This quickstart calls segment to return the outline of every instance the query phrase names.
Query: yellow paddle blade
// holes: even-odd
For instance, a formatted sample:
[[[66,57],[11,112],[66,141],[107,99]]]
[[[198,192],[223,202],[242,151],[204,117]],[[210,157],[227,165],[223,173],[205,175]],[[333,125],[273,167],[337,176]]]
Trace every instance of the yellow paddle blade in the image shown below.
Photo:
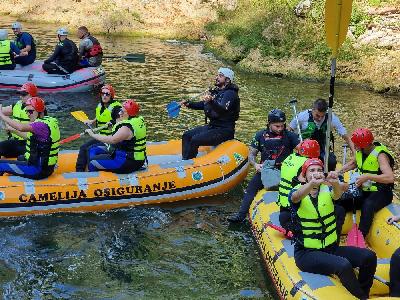
[[[76,119],[82,122],[88,121],[89,119],[85,112],[83,111],[74,111],[70,113],[72,114],[71,115]]]
[[[339,48],[343,43],[346,37],[350,20],[352,9],[352,0],[326,0],[325,7],[325,24],[326,38],[328,46],[332,49],[332,56],[335,57],[337,56],[337,52]]]

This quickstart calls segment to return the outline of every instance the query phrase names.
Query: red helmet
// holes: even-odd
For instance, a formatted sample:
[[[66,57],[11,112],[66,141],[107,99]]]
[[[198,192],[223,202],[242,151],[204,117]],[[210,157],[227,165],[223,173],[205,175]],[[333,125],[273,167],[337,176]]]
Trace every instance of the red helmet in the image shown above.
[[[305,161],[302,167],[302,169],[301,174],[305,177],[306,172],[309,167],[313,165],[317,165],[322,167],[322,168],[324,167],[323,163],[320,159],[316,158],[310,158]]]
[[[129,116],[135,116],[139,113],[140,109],[140,107],[138,103],[135,100],[131,99],[127,99],[122,105],[125,109],[127,112]]]
[[[32,97],[27,100],[26,103],[27,106],[30,105],[38,112],[44,112],[45,108],[45,104],[43,99],[39,97]]]
[[[320,147],[317,141],[316,140],[306,139],[305,138],[300,144],[298,148],[298,154],[309,158],[318,158],[320,155]]]
[[[31,82],[26,82],[28,83],[23,84],[19,91],[26,92],[32,97],[36,97],[38,92],[38,90],[35,84]]]
[[[115,96],[115,89],[111,86],[113,85],[107,84],[105,85],[101,88],[101,91],[105,89],[109,90],[111,98],[114,98]]]
[[[357,128],[352,134],[351,139],[355,146],[361,149],[365,148],[369,145],[373,143],[374,139],[372,132],[369,129],[365,128]]]

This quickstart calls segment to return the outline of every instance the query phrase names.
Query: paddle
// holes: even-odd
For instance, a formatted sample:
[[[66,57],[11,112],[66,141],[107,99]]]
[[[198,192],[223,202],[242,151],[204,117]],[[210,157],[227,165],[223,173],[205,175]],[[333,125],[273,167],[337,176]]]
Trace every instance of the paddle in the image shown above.
[[[145,54],[141,53],[136,53],[134,54],[128,54],[124,56],[103,56],[103,58],[110,59],[123,59],[129,62],[133,62],[144,63],[145,61]]]
[[[64,139],[59,142],[59,144],[64,144],[78,139],[86,134],[86,132],[81,132],[83,133],[78,133]],[[109,126],[107,123],[106,125],[92,129],[93,132],[97,132],[108,127]]]
[[[175,101],[171,101],[171,102],[167,104],[166,109],[169,117],[171,118],[175,118],[179,116],[181,105],[179,102]],[[209,91],[209,89],[208,89],[192,97],[185,101],[190,101],[195,99],[199,97]]]
[[[83,111],[72,111],[71,114],[74,118],[78,120],[78,121],[85,122],[89,120],[89,118],[85,112]]]
[[[334,94],[334,88],[336,68],[336,58],[338,50],[343,43],[346,37],[350,20],[352,8],[352,0],[326,0],[325,7],[325,24],[326,40],[328,45],[332,50],[331,69],[330,87],[328,109],[328,116],[325,146],[325,153],[324,172],[328,173],[328,161],[331,131],[332,113]]]
[[[299,138],[301,143],[303,141],[302,134],[301,135],[301,130],[297,115],[296,105],[297,103],[297,99],[293,97],[289,102],[289,103],[292,107],[293,108],[294,116],[296,122]]]
[[[293,238],[293,233],[290,231],[288,231],[282,227],[274,224],[270,222],[264,224],[264,228],[269,227],[270,227],[279,232],[283,234],[285,237],[290,239]]]

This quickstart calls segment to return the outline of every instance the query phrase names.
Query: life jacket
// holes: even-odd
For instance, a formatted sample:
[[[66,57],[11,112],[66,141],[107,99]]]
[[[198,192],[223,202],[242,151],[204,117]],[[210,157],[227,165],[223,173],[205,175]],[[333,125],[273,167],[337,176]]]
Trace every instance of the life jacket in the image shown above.
[[[273,133],[267,129],[262,132],[262,136],[260,142],[259,140],[260,146],[259,144],[261,155],[261,164],[266,160],[275,160],[275,165],[279,167],[282,162],[291,152],[289,139],[287,135],[287,130],[284,130],[281,135],[277,135]]]
[[[292,183],[294,178],[298,176],[299,171],[304,163],[307,159],[307,157],[302,156],[296,153],[293,153],[287,157],[282,163],[281,168],[281,179],[279,185],[279,195],[277,200],[277,204],[282,207],[286,208],[290,206],[288,198],[288,193],[293,189]]]
[[[127,126],[132,131],[133,135],[132,139],[123,141],[112,146],[113,149],[120,150],[126,152],[128,158],[139,161],[146,159],[146,126],[144,120],[142,116],[138,116],[136,117],[130,117],[129,119],[119,122],[113,126],[112,133],[114,134],[123,126]]]
[[[312,110],[309,110],[309,116],[307,125],[306,129],[302,130],[301,132],[303,139],[312,139],[317,141],[322,149],[324,149],[326,139],[327,125],[328,116],[326,115],[323,122],[319,128],[317,126],[314,121],[312,114]],[[331,134],[330,138],[333,144],[333,135]]]
[[[85,38],[87,38],[91,40],[93,44],[93,46],[85,52],[84,56],[87,57],[87,58],[92,57],[99,55],[103,53],[102,48],[98,40],[97,39],[90,35]]]
[[[26,111],[23,101],[19,100],[12,106],[12,114],[11,118],[19,122],[24,123],[29,123],[30,121],[28,113]],[[18,135],[14,133],[10,133],[9,138],[19,140],[24,140],[24,138],[23,138]]]
[[[26,160],[30,163],[35,165],[40,164],[42,167],[53,166],[57,163],[58,159],[59,147],[60,133],[57,119],[49,116],[44,117],[36,120],[33,122],[41,122],[47,125],[49,129],[50,133],[48,139],[44,142],[38,141],[36,136],[30,132],[27,133],[26,151],[24,155]]]
[[[108,106],[109,107],[105,107],[100,103],[98,104],[96,108],[96,122],[98,127],[99,127],[103,126],[112,121],[112,112],[115,107],[121,107],[121,103],[118,101],[113,100]],[[109,128],[106,128],[99,131],[99,134],[106,135],[111,135],[111,131],[112,132]]]
[[[328,246],[334,244],[337,240],[336,221],[335,210],[330,191],[328,186],[321,184],[317,200],[318,201],[313,201],[309,195],[302,199],[295,215],[296,231],[295,237],[296,235],[297,240],[304,248],[313,249],[323,249]],[[296,186],[298,189],[301,185]]]
[[[11,56],[11,41],[9,40],[2,40],[4,41],[0,41],[0,66],[8,65],[12,65],[13,63]]]
[[[374,142],[375,147],[371,153],[367,156],[363,155],[362,151],[356,151],[356,162],[359,174],[371,174],[378,175],[382,174],[382,173],[379,167],[378,155],[383,152],[388,156],[391,168],[393,168],[395,163],[393,155],[386,146],[378,142]],[[370,184],[366,184],[362,186],[363,191],[367,191],[374,192],[378,191],[378,187],[384,187],[393,188],[393,184],[387,184],[377,183],[373,181],[370,181]]]

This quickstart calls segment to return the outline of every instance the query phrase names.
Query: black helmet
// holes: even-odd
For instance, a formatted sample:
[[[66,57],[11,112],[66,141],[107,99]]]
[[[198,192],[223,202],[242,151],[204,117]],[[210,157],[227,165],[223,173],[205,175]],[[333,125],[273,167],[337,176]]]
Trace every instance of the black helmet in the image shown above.
[[[286,122],[286,116],[284,112],[282,110],[278,109],[272,109],[268,114],[268,123],[275,123],[282,122]]]

